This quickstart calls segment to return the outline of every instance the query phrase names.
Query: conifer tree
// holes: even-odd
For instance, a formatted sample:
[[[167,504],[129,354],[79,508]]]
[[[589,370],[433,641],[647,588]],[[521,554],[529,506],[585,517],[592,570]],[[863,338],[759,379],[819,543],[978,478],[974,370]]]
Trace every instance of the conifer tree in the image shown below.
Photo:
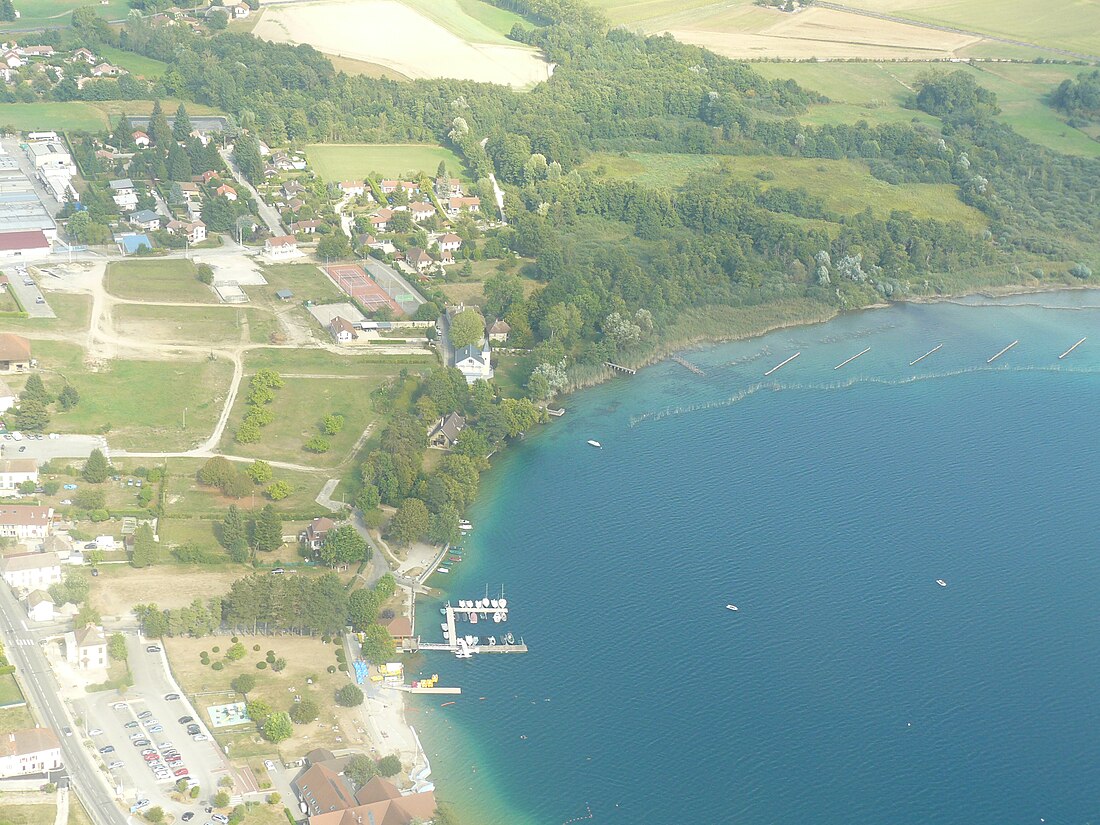
[[[134,547],[131,559],[131,565],[136,568],[142,568],[155,564],[159,558],[152,528],[148,524],[144,524],[139,527],[134,535]]]
[[[266,504],[262,510],[260,516],[255,525],[254,537],[254,545],[257,551],[265,552],[273,550],[282,545],[282,522],[272,504]]]
[[[187,140],[193,129],[192,124],[184,104],[180,103],[176,113],[172,129],[174,139],[179,142],[183,142]]]

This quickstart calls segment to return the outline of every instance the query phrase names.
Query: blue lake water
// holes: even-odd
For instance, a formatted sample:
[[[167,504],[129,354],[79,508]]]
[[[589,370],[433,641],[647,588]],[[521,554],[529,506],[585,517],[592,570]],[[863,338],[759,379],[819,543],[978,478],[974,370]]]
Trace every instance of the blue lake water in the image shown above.
[[[440,697],[418,697],[408,713],[430,753],[440,797],[454,802],[471,825],[556,825],[592,812],[591,823],[1040,823],[1085,823],[1100,818],[1100,632],[1100,510],[1095,503],[1100,484],[1100,294],[1076,292],[871,311],[685,355],[707,372],[702,378],[669,361],[567,399],[568,414],[497,458],[475,509],[466,561],[432,581],[454,600],[505,590],[514,614],[507,627],[530,644],[530,654],[456,660],[444,653],[423,654],[423,668],[464,689],[455,706],[440,708]],[[418,633],[439,640],[438,602],[419,602]],[[761,374],[797,351],[800,356],[767,379]],[[990,365],[985,361],[1015,339],[1020,343]],[[1085,335],[1089,339],[1063,361],[1057,356]],[[868,346],[871,350],[838,371],[832,368]],[[913,367],[908,363],[939,343],[942,348]]]

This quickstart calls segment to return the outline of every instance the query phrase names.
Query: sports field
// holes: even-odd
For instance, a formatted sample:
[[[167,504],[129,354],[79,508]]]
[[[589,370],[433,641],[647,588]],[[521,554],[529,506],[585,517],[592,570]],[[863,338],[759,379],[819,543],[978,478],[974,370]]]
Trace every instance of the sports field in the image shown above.
[[[914,184],[892,185],[871,176],[866,166],[856,161],[807,158],[786,158],[763,156],[720,157],[716,156],[632,153],[625,157],[618,155],[597,155],[586,164],[591,168],[602,168],[609,176],[629,178],[657,188],[671,188],[679,185],[698,172],[721,168],[734,179],[755,183],[764,189],[775,186],[793,189],[802,187],[811,194],[822,198],[828,208],[842,214],[855,214],[869,207],[878,217],[885,217],[895,210],[908,211],[917,217],[960,221],[971,230],[982,230],[988,223],[981,213],[958,200],[955,186],[944,184]],[[774,176],[769,180],[760,180],[756,175],[765,172]]]
[[[218,299],[211,288],[198,281],[195,265],[190,260],[174,259],[158,260],[137,260],[112,262],[108,264],[106,276],[106,288],[112,294],[121,298],[154,302],[217,303]]]
[[[349,296],[357,300],[370,312],[376,311],[384,307],[389,307],[394,313],[401,313],[402,309],[375,281],[368,277],[362,268],[356,264],[339,264],[325,267],[325,271],[341,289]]]
[[[320,0],[316,2],[266,7],[252,32],[255,36],[275,42],[308,43],[324,53],[389,67],[409,78],[456,78],[501,84],[526,89],[548,78],[550,69],[537,50],[508,40],[499,30],[500,16],[479,15],[487,22],[465,13],[458,0],[409,0],[408,4],[390,0]]]
[[[343,180],[363,180],[372,173],[388,178],[406,178],[421,173],[434,177],[440,161],[444,161],[451,176],[464,177],[462,161],[452,151],[442,146],[430,144],[314,144],[306,147],[306,154],[310,165],[325,182],[337,182]]]
[[[903,108],[902,103],[911,95],[920,77],[930,71],[966,71],[972,73],[976,82],[996,93],[1002,113],[999,117],[1028,139],[1067,154],[1100,157],[1100,144],[1084,133],[1067,125],[1062,116],[1045,102],[1045,98],[1063,79],[1075,77],[1085,67],[1048,64],[983,63],[977,66],[922,63],[778,63],[762,62],[753,65],[754,69],[769,78],[780,79],[792,78],[801,85],[825,94],[833,103],[811,107],[808,113],[799,116],[799,120],[813,124],[849,123],[861,118],[873,123],[909,121],[915,118],[938,126],[937,120],[916,110]]]

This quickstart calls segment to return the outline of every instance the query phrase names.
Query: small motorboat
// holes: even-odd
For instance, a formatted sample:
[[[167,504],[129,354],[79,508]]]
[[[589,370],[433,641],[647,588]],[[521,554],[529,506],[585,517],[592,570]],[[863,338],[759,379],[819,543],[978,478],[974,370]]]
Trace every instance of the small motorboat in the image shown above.
[[[936,584],[942,587],[946,587],[947,586],[947,582],[945,580],[941,579],[937,579]]]
[[[472,530],[473,526],[471,522],[464,519],[459,521],[459,527],[460,531],[467,532]]]
[[[727,604],[725,609],[736,612],[740,609],[735,605],[731,604]]]
[[[450,571],[450,569],[446,567],[440,567],[436,569],[438,573],[448,574]]]
[[[599,441],[589,439],[586,444],[596,448],[603,448]]]

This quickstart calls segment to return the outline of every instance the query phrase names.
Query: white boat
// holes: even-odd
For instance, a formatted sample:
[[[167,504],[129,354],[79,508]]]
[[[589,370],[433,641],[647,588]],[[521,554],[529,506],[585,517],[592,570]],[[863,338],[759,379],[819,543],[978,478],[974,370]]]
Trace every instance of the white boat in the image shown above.
[[[586,444],[596,448],[603,448],[599,441],[589,439]]]
[[[450,572],[449,568],[444,567],[440,567],[436,569],[438,573],[448,574]]]
[[[503,609],[507,607],[507,601],[504,597],[499,600],[499,607]]]
[[[478,621],[478,616],[476,612],[471,612],[469,616],[469,619],[471,623],[477,623]]]
[[[502,620],[502,614],[498,611],[493,614],[493,619],[494,623],[500,623]]]
[[[441,623],[441,628],[444,632],[448,630],[448,624],[446,623]]]
[[[943,587],[947,587],[947,583],[945,580],[941,579],[937,579],[936,582],[939,586]]]
[[[494,609],[498,608],[499,604],[499,600],[497,599],[491,599],[490,603],[491,605]]]
[[[731,604],[727,604],[726,607],[727,610],[736,611],[734,612],[738,611],[738,607],[735,605]]]
[[[470,531],[474,528],[471,522],[467,520],[460,520],[459,525],[460,530],[466,532]]]

